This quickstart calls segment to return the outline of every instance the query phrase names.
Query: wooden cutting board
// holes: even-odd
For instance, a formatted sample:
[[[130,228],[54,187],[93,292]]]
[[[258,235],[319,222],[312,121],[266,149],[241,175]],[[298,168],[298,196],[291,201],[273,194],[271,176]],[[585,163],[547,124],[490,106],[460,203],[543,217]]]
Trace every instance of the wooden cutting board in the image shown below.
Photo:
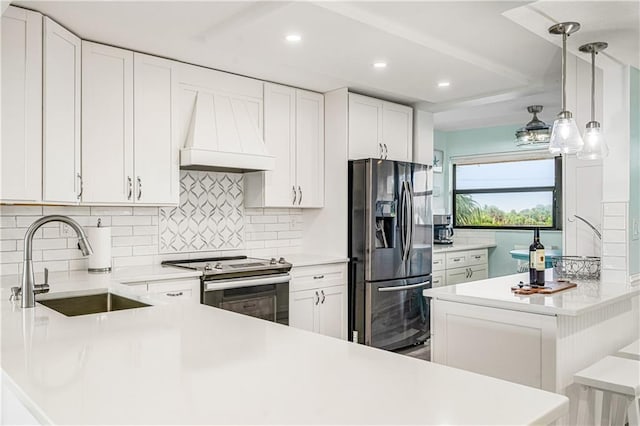
[[[514,286],[510,289],[516,294],[522,295],[539,294],[550,294],[565,290],[572,288],[577,287],[578,284],[567,281],[546,281],[544,287],[534,287],[524,286],[521,288],[518,286]]]

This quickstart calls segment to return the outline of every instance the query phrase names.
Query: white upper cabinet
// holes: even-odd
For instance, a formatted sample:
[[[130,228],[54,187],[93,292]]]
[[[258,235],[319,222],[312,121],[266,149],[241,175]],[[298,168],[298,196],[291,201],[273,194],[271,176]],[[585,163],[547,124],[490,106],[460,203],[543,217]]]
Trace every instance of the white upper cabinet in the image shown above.
[[[323,207],[324,203],[324,98],[322,94],[300,90],[296,90],[296,180],[298,192],[298,206],[303,207],[316,208]]]
[[[135,201],[139,203],[152,204],[177,204],[179,200],[179,148],[172,128],[172,104],[175,82],[175,62],[143,54],[134,53],[134,165],[136,185]]]
[[[83,202],[89,203],[144,204],[156,205],[177,204],[179,200],[179,169],[178,146],[174,143],[172,106],[175,78],[174,74],[175,62],[104,45],[83,41],[83,90],[82,157],[84,185]]]
[[[401,161],[412,161],[413,120],[413,109],[406,106],[387,102],[383,102],[383,109],[382,140],[385,151],[385,158]]]
[[[382,144],[382,118],[383,102],[380,100],[349,93],[349,159],[374,158],[380,158],[384,156],[384,148]]]
[[[264,204],[268,206],[288,206],[293,205],[293,196],[297,195],[296,178],[296,90],[289,87],[272,84],[264,84],[264,138],[267,149],[276,159],[275,170],[264,172]]]
[[[264,140],[269,153],[275,156],[276,165],[273,171],[249,173],[245,175],[245,206],[250,207],[284,207],[319,208],[324,206],[324,95],[270,83],[264,83]]]
[[[349,159],[378,158],[400,161],[412,161],[413,121],[413,108],[360,95],[349,93]]]
[[[42,197],[42,14],[10,6],[2,13],[1,38],[1,88],[2,96],[1,123],[0,180],[0,197],[1,201],[34,202],[40,201]]]
[[[84,187],[82,201],[90,203],[134,203],[133,134],[133,52],[90,42],[82,41],[82,162]]]
[[[81,106],[81,39],[49,18],[44,17],[43,64],[43,202],[76,203],[80,201],[82,189],[80,132]]]

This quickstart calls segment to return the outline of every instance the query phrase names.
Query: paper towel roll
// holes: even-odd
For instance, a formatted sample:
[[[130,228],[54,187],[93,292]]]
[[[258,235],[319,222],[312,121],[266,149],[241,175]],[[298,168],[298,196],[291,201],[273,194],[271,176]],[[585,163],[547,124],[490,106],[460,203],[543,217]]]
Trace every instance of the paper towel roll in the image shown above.
[[[111,271],[111,229],[108,227],[94,227],[92,228],[86,228],[88,240],[94,252],[89,256],[88,265],[88,272],[107,272]]]

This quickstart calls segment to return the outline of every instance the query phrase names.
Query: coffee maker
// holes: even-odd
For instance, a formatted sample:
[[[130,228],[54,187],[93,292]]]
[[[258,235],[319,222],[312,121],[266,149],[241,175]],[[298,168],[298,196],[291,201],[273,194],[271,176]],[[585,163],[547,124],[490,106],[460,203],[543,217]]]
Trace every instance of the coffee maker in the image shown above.
[[[452,222],[452,218],[450,214],[436,214],[433,216],[434,230],[434,244],[440,244],[449,245],[453,244],[453,238],[454,232]]]

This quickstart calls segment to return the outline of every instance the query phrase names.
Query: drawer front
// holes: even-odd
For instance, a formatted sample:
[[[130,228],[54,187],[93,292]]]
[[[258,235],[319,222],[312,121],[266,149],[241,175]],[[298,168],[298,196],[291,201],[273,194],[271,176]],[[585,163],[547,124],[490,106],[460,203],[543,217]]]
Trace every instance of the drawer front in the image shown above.
[[[444,271],[439,273],[434,273],[432,276],[432,288],[442,287],[446,285],[446,274]]]
[[[454,252],[452,253],[446,253],[446,269],[450,269],[462,267],[468,265],[468,252]]]
[[[323,287],[342,285],[346,285],[346,271],[347,267],[345,263],[337,264],[317,265],[301,267],[294,267],[291,272],[291,276],[290,291],[308,290]]]
[[[163,298],[165,301],[173,303],[184,302],[198,304],[200,303],[200,294],[191,289],[182,289],[180,290],[173,290],[161,292],[149,292],[149,295],[157,297],[159,296]]]
[[[468,254],[468,265],[482,265],[488,263],[488,257],[486,248],[479,250],[475,250],[467,252]]]
[[[169,302],[183,302],[200,303],[200,283],[199,279],[188,279],[186,280],[177,280],[151,281],[147,282],[147,290],[149,295],[160,296],[165,300]]]
[[[445,254],[443,253],[436,253],[438,254],[433,254],[432,261],[432,270],[435,271],[440,271],[445,269],[446,268],[445,261]]]

